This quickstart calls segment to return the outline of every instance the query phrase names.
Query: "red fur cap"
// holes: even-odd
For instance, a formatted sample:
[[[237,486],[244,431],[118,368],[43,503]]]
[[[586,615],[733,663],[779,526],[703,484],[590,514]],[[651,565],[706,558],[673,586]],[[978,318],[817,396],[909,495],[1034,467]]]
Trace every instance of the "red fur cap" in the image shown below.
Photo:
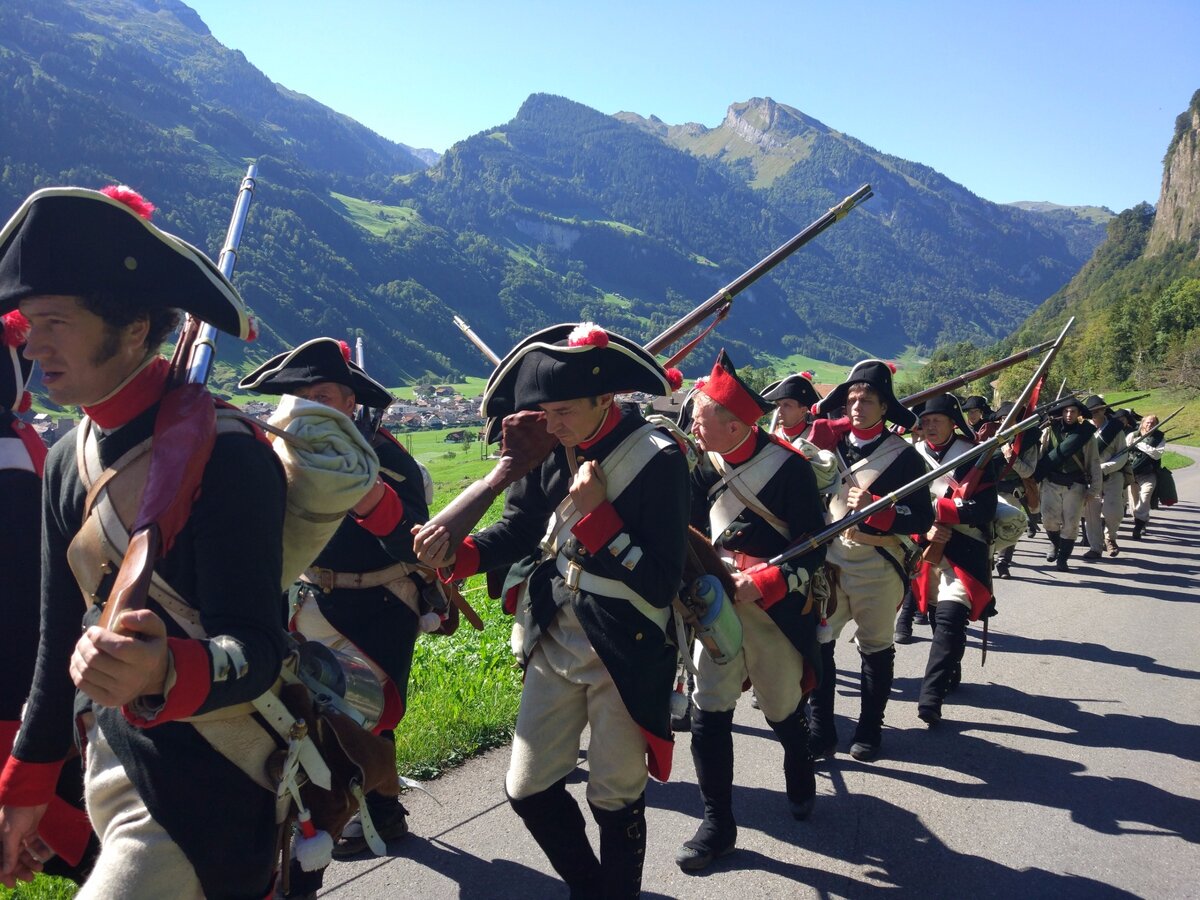
[[[111,198],[120,202],[127,206],[144,219],[150,220],[156,208],[151,202],[147,200],[131,188],[124,185],[112,185],[102,188],[100,192]]]

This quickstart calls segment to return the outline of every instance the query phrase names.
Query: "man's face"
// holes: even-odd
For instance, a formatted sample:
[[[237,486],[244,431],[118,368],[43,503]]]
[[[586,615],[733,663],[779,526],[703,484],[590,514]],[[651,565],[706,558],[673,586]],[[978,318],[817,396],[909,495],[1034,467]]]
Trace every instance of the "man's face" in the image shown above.
[[[1091,415],[1092,423],[1098,428],[1102,427],[1106,422],[1108,418],[1104,408],[1100,407],[1093,411]]]
[[[90,406],[109,395],[139,366],[146,356],[145,343],[149,323],[142,319],[120,329],[107,325],[101,317],[83,307],[78,297],[61,295],[35,295],[20,301],[20,308],[32,326],[23,356],[40,364],[43,384],[51,400],[58,405]]]
[[[1155,416],[1148,416],[1143,418],[1140,424],[1140,432],[1143,434],[1148,434],[1158,426],[1160,420]]]
[[[333,382],[318,382],[298,389],[295,393],[301,398],[336,409],[348,415],[352,415],[356,404],[356,396],[339,383]]]
[[[546,426],[549,433],[557,438],[564,447],[575,447],[596,433],[605,419],[612,404],[612,394],[607,394],[597,398],[583,398],[539,404],[540,409],[546,414]]]
[[[886,406],[875,391],[867,385],[857,384],[849,388],[846,410],[848,416],[853,426],[860,429],[869,429],[876,425],[883,417],[886,411]]]
[[[983,419],[983,411],[979,409],[971,409],[965,411],[965,416],[968,424],[974,429]]]
[[[717,404],[710,402],[698,401],[695,405],[691,429],[701,449],[706,452],[724,453],[734,449],[745,435],[747,427],[735,419],[731,420],[722,416]]]
[[[793,428],[805,422],[809,411],[809,407],[801,404],[794,399],[785,398],[777,401],[780,423],[787,428]]]
[[[949,416],[939,413],[932,413],[920,416],[920,423],[924,438],[929,443],[940,447],[948,444],[953,434],[954,422]]]

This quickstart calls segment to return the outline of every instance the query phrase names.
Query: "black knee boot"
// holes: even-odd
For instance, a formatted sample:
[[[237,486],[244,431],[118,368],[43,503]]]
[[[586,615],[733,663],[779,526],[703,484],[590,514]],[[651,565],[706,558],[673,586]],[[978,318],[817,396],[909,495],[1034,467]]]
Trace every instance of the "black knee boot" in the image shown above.
[[[1010,568],[1014,553],[1015,547],[1009,546],[1000,551],[996,564],[996,573],[998,577],[1005,578],[1010,578]]]
[[[639,897],[646,844],[645,795],[632,804],[614,811],[601,810],[592,804],[591,810],[600,830],[601,896],[607,900],[621,900]]]
[[[937,625],[918,702],[918,715],[922,720],[931,725],[940,721],[942,704],[945,697],[952,689],[956,674],[961,672],[961,663],[966,643],[966,626],[970,611],[962,604],[950,602],[938,603],[935,613]]]
[[[1046,562],[1055,562],[1059,551],[1060,539],[1060,532],[1047,530],[1046,533],[1051,545],[1051,549],[1046,555]]]
[[[836,752],[838,741],[834,716],[834,708],[836,688],[835,641],[830,641],[820,645],[822,660],[822,673],[820,685],[811,692],[809,699],[810,754],[813,759],[832,759]]]
[[[894,628],[894,641],[898,644],[907,644],[912,642],[912,628],[914,615],[917,610],[917,601],[910,587],[905,593]]]
[[[734,758],[731,728],[734,711],[712,712],[698,710],[694,713],[691,735],[692,754],[699,786],[704,803],[704,819],[692,839],[686,842],[676,854],[675,861],[684,871],[696,871],[706,868],[717,858],[733,851],[736,841],[737,829],[732,810],[733,762]]]
[[[784,748],[784,769],[786,793],[792,815],[797,820],[806,820],[813,809],[816,789],[813,761],[809,751],[809,728],[802,704],[792,715],[780,722],[767,720]]]
[[[572,899],[600,897],[601,867],[586,835],[584,819],[578,805],[568,794],[564,778],[545,791],[520,799],[509,798],[510,804],[548,858],[554,869],[570,888]]]
[[[1056,556],[1056,569],[1060,571],[1070,571],[1067,562],[1074,549],[1074,542],[1060,539],[1058,543],[1058,550]]]
[[[853,758],[860,761],[871,761],[878,757],[881,746],[882,725],[894,675],[895,647],[869,654],[861,654],[861,706],[859,719],[850,753]]]

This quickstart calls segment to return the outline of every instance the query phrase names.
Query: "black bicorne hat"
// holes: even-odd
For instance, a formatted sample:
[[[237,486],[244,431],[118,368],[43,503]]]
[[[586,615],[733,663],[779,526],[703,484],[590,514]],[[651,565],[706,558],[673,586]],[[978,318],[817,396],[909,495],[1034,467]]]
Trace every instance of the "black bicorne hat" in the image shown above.
[[[798,373],[786,377],[767,386],[762,392],[762,397],[766,400],[774,402],[784,399],[791,399],[804,406],[811,407],[817,404],[821,398],[815,388],[810,373]]]
[[[894,392],[893,383],[893,368],[889,363],[876,359],[869,359],[857,363],[843,382],[833,389],[820,403],[822,409],[834,410],[848,406],[848,394],[851,387],[856,384],[866,384],[875,390],[886,405],[884,419],[910,430],[917,423],[917,417],[910,411],[901,405]]]
[[[388,390],[349,358],[349,347],[343,342],[325,336],[305,342],[294,349],[273,357],[239,382],[239,387],[266,394],[287,394],[317,383],[331,382],[343,385],[353,390],[357,403],[370,408],[387,408],[394,400]]]
[[[1091,420],[1091,410],[1076,396],[1074,397],[1064,398],[1055,405],[1055,412],[1060,415],[1067,409],[1072,408],[1076,409],[1083,418]]]
[[[1100,395],[1089,395],[1083,402],[1083,406],[1090,414],[1099,409],[1109,410],[1108,405]]]
[[[519,411],[536,409],[541,404],[623,392],[641,392],[658,396],[668,396],[673,392],[666,373],[654,357],[633,341],[590,323],[564,323],[541,330],[525,338],[510,351],[493,372],[484,390],[480,413],[489,420],[485,438],[490,441],[499,437],[499,423],[506,416]]]
[[[158,228],[133,207],[102,192],[75,187],[53,187],[39,190],[28,197],[0,232],[0,314],[15,308],[23,298],[40,294],[78,296],[107,292],[149,305],[182,309],[224,332],[246,340],[253,331],[238,292],[201,250]],[[153,208],[137,197],[144,210]]]
[[[18,310],[0,316],[0,410],[6,409],[14,411],[20,410],[33,365],[32,361],[25,358],[22,352],[24,348],[29,326],[28,322]]]
[[[967,439],[973,442],[977,439],[975,432],[967,423],[959,399],[952,392],[935,396],[915,407],[913,411],[919,418],[931,414],[939,414],[947,416]]]
[[[969,395],[961,404],[961,408],[963,412],[974,410],[980,410],[985,418],[992,415],[992,411],[986,398],[981,395]]]

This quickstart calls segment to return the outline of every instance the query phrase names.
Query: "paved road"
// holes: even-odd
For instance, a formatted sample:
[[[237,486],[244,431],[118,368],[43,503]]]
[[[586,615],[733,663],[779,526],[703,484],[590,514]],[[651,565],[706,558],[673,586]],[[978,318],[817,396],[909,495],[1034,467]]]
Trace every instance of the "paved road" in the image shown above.
[[[653,898],[955,897],[1200,898],[1200,577],[1200,464],[1177,473],[1181,504],[1157,513],[1144,541],[1131,541],[1125,520],[1119,558],[1074,563],[1068,575],[1044,563],[1044,536],[1018,545],[1012,579],[997,584],[1001,614],[992,623],[987,666],[980,668],[979,629],[972,628],[961,689],[949,699],[943,724],[931,732],[916,717],[916,697],[928,649],[928,637],[898,649],[897,675],[884,735],[884,759],[860,765],[844,753],[818,774],[818,802],[811,820],[798,824],[788,816],[782,790],[782,752],[761,715],[743,701],[735,718],[739,850],[702,876],[684,876],[671,861],[675,848],[692,834],[701,811],[686,735],[678,736],[672,781],[648,786],[649,836],[643,896]],[[567,893],[503,798],[507,749],[488,753],[429,785],[444,806],[418,793],[407,796],[414,834],[393,846],[394,857],[334,864],[321,896],[339,900],[363,898],[555,898]],[[843,642],[839,649],[839,729],[846,745],[858,707],[854,647]],[[584,761],[572,791],[582,803]]]

